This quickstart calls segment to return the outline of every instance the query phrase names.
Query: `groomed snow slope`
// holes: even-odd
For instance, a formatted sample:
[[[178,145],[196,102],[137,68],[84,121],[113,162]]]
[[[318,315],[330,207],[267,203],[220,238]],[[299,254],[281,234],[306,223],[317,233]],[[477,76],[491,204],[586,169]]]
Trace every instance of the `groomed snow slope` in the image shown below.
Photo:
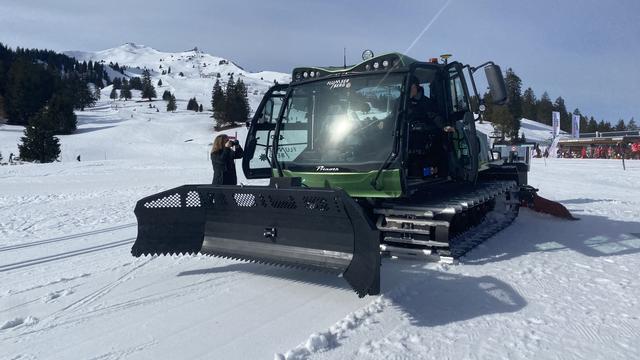
[[[63,155],[60,164],[0,166],[0,359],[261,359],[431,359],[436,358],[501,359],[631,359],[640,357],[640,281],[636,272],[640,265],[640,162],[627,161],[627,171],[615,160],[534,159],[529,183],[541,189],[541,195],[563,202],[582,220],[573,223],[524,210],[514,224],[471,252],[460,265],[453,266],[384,259],[382,269],[382,295],[359,299],[339,277],[201,256],[132,258],[129,252],[136,235],[134,205],[139,198],[185,183],[209,183],[212,171],[206,154],[213,135],[209,117],[184,111],[173,114],[155,113],[146,103],[126,102],[113,109],[107,101],[79,115],[81,122],[79,134],[62,137]],[[16,143],[21,132],[17,127],[0,126],[1,151]],[[81,153],[83,161],[74,160]]]
[[[520,134],[524,133],[525,137],[528,141],[533,141],[545,144],[550,144],[553,138],[553,130],[552,126],[546,125],[529,119],[521,118],[521,125]],[[476,128],[489,136],[491,136],[494,130],[492,123],[486,121],[482,123],[476,122]],[[561,131],[561,136],[566,136],[567,132]]]

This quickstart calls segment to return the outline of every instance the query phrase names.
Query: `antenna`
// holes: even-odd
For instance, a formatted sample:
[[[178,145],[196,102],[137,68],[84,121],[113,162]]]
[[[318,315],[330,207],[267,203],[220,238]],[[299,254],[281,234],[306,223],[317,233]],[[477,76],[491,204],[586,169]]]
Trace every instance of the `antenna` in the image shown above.
[[[346,47],[344,47],[343,50],[343,66],[346,70],[347,65],[346,67]]]

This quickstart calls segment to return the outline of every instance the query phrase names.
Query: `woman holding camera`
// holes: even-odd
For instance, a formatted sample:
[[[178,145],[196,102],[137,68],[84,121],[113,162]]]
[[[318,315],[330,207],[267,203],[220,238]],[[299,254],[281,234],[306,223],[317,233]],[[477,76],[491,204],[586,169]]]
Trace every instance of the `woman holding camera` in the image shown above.
[[[243,150],[237,140],[232,140],[225,134],[221,134],[216,137],[213,143],[210,156],[212,163],[214,173],[212,183],[214,185],[237,185],[237,178],[234,159],[239,159],[243,157]]]

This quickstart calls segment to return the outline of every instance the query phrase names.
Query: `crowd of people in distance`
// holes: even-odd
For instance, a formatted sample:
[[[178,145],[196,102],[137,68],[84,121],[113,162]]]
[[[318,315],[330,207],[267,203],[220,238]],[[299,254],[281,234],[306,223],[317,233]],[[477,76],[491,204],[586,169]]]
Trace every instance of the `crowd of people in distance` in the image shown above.
[[[557,152],[557,158],[572,158],[595,159],[620,159],[624,156],[625,159],[640,159],[640,141],[628,144],[606,145],[594,145],[579,147],[565,147],[559,146]]]

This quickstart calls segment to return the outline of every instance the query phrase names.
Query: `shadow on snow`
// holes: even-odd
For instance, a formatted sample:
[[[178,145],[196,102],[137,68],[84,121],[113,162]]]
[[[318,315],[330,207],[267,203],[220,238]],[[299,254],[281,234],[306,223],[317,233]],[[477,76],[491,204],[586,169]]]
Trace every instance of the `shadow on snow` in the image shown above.
[[[571,250],[590,257],[617,256],[640,253],[640,223],[614,220],[601,216],[578,214],[580,221],[568,221],[533,212],[527,209],[521,209],[520,215],[511,226],[496,235],[469,253],[462,260],[463,264],[479,265],[491,262],[507,260],[527,254]],[[609,200],[581,199],[577,199],[562,203],[576,204]]]
[[[412,324],[416,326],[436,326],[492,314],[515,312],[526,306],[526,302],[509,284],[490,276],[473,277],[426,269],[423,263],[394,259],[383,259],[381,270],[381,293],[392,301],[392,305],[405,313]],[[291,282],[319,286],[351,292],[352,290],[344,280],[338,277],[323,273],[251,263],[235,263],[229,265],[181,272],[177,276],[203,275],[239,271],[259,276],[279,278]]]

